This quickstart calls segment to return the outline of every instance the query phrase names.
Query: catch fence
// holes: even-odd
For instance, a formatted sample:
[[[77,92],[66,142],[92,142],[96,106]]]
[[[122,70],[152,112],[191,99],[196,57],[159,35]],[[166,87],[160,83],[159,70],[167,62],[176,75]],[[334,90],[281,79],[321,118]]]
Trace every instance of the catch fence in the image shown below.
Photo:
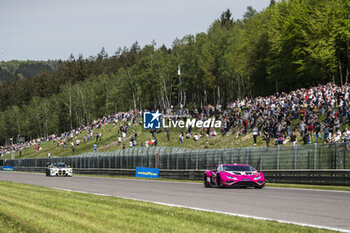
[[[259,170],[314,169],[350,169],[350,145],[346,143],[328,144],[318,144],[313,144],[293,146],[258,147],[223,149],[203,149],[193,150],[181,148],[155,147],[132,148],[109,152],[88,152],[77,156],[65,157],[39,158],[8,160],[4,161],[4,165],[18,167],[46,167],[48,163],[57,162],[64,162],[75,168],[88,168],[133,169],[137,167],[153,167],[161,169],[173,170],[202,170],[208,165],[213,165],[223,163],[249,164]]]

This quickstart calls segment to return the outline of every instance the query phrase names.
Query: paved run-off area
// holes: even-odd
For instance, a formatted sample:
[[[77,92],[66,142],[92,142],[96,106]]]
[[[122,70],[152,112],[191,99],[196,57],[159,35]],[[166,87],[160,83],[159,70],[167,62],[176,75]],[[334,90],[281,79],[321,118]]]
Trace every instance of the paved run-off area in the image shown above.
[[[66,189],[77,191],[96,193],[128,198],[171,204],[183,206],[251,216],[305,224],[315,225],[346,230],[350,230],[350,192],[342,191],[310,190],[298,189],[271,188],[267,187],[261,190],[253,189],[226,189],[204,188],[202,184],[145,180],[90,177],[47,177],[43,174],[38,174],[7,172],[0,172],[0,180],[45,186],[53,188]]]

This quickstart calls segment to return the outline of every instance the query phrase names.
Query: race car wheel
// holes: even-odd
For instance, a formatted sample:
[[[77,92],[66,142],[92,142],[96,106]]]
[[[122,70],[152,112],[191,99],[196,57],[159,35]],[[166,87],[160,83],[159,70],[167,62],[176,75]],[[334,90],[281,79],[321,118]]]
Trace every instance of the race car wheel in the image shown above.
[[[50,170],[46,170],[46,176],[50,176]]]
[[[212,187],[210,183],[212,182],[208,183],[208,179],[207,175],[204,175],[204,185],[206,188],[211,187]]]
[[[221,182],[221,178],[219,174],[217,177],[217,184],[219,188],[223,188],[224,187],[222,183]]]
[[[258,186],[254,187],[257,189],[261,189],[265,186]]]

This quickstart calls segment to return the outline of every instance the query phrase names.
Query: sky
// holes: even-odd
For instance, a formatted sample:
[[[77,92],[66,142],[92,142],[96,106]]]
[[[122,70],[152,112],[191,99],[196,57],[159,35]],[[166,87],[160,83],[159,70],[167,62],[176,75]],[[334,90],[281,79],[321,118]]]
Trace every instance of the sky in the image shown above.
[[[219,18],[223,11],[230,9],[234,19],[242,18],[248,6],[260,11],[269,5],[270,0],[131,0],[7,0],[0,0],[0,61],[17,60],[53,60],[57,59],[66,60],[72,53],[76,58],[80,53],[85,57],[94,56],[104,47],[107,53],[112,56],[119,47],[130,47],[136,40],[141,47],[155,41],[158,48],[164,43],[168,48],[176,38],[181,38],[186,35],[206,32],[215,19]]]

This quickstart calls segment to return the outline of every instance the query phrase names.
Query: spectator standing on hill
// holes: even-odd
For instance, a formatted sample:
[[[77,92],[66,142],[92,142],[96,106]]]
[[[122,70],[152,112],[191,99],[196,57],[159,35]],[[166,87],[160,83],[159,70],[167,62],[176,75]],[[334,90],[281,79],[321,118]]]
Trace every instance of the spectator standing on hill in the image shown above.
[[[262,136],[262,132],[264,121],[262,117],[260,116],[258,120],[257,127],[258,125],[258,136]]]
[[[266,141],[266,146],[269,147],[270,137],[270,132],[268,130],[267,125],[264,129],[264,137]]]
[[[295,147],[297,143],[297,137],[294,131],[292,131],[291,136],[291,142],[293,147]]]
[[[170,141],[170,133],[168,129],[166,128],[165,127],[165,131],[167,135],[167,140]]]
[[[350,140],[350,132],[347,128],[344,130],[343,137],[343,141],[344,143],[348,143]]]
[[[179,143],[181,144],[183,141],[183,135],[182,130],[179,135]]]
[[[291,122],[289,116],[286,121],[287,133],[288,138],[290,136],[290,132]]]
[[[121,144],[122,140],[120,134],[118,137],[118,148]]]
[[[254,143],[255,146],[257,142],[258,131],[257,127],[254,127],[252,131]]]
[[[349,123],[350,121],[350,102],[348,99],[347,104],[346,108],[345,106],[346,111],[346,115],[345,113],[347,123]],[[349,93],[346,94],[349,96]]]
[[[96,142],[93,146],[94,150],[95,153],[97,150],[97,145]]]
[[[340,128],[340,121],[338,117],[337,117],[334,122],[335,126],[335,130],[333,131],[338,131]]]
[[[244,134],[247,134],[248,125],[248,121],[245,119],[243,120]]]
[[[329,139],[329,132],[330,134],[328,126],[326,125],[324,129],[324,143],[328,143]]]
[[[340,142],[341,140],[341,132],[336,132],[338,133],[335,133],[333,138],[332,138],[331,142],[336,143]]]
[[[322,140],[321,133],[321,125],[318,121],[317,123],[316,121],[314,129],[315,131],[315,140],[317,144],[318,140],[318,139]]]
[[[312,142],[313,138],[312,137],[314,128],[313,130],[313,126],[311,122],[308,127],[309,141],[310,142]]]
[[[51,157],[51,153],[49,151],[48,153],[48,159],[52,158]]]
[[[137,135],[137,130],[135,130],[134,133],[134,138],[135,142],[137,139],[138,133]]]
[[[283,122],[279,123],[277,127],[278,132],[277,136],[278,134],[278,138],[279,137],[283,136],[284,128],[283,124],[281,123]]]
[[[308,131],[306,131],[303,136],[303,140],[304,144],[308,144],[309,142],[309,135]]]
[[[151,129],[153,130],[150,130],[151,136],[154,137],[155,137],[156,130],[155,129]]]
[[[300,133],[302,137],[304,137],[306,125],[304,121],[301,121],[299,126],[300,128]]]

